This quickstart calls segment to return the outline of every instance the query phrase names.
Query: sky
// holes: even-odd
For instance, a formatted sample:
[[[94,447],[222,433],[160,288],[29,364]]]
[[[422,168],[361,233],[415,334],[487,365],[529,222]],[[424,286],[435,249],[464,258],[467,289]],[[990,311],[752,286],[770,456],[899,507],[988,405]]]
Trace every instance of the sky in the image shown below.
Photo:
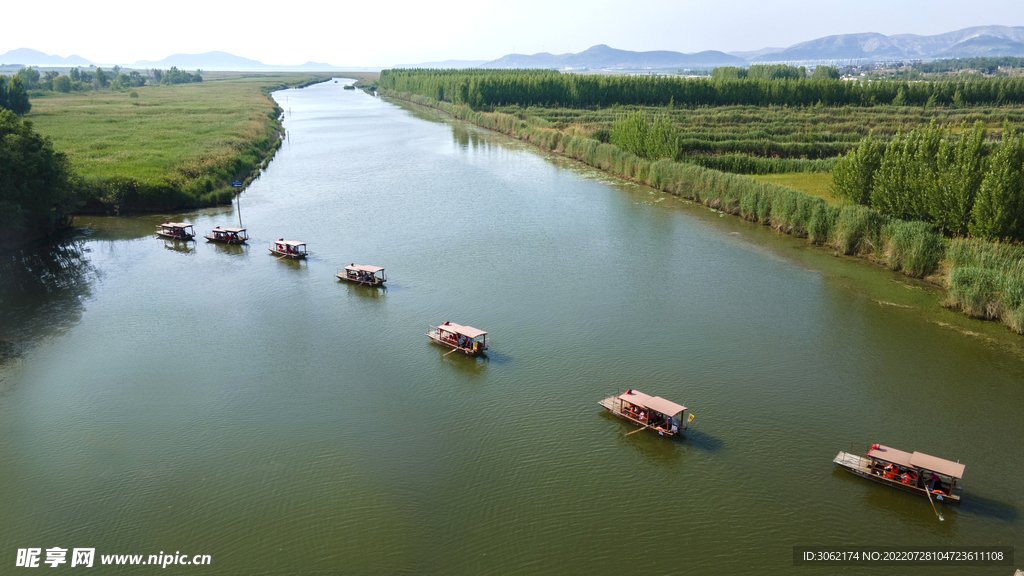
[[[818,0],[607,0],[427,1],[417,0],[314,2],[310,0],[226,2],[219,0],[179,0],[167,3],[114,0],[49,0],[45,2],[15,2],[3,9],[7,24],[0,35],[0,54],[22,47],[60,56],[78,55],[98,64],[129,64],[141,60],[159,60],[176,53],[195,54],[218,50],[273,65],[298,65],[310,61],[338,66],[389,66],[448,60],[491,60],[510,53],[576,53],[598,44],[634,51],[667,50],[689,53],[707,50],[744,51],[787,46],[829,35],[867,32],[932,35],[980,25],[1024,26],[1024,4],[1019,0],[973,0],[969,3],[943,0],[860,0],[835,3]]]

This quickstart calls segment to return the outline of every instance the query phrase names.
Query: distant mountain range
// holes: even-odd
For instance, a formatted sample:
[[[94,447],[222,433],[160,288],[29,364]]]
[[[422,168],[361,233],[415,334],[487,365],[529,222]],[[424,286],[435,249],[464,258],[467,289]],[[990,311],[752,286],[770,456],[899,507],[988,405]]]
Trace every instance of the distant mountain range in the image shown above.
[[[747,61],[739,57],[716,51],[707,51],[690,54],[668,51],[659,51],[637,52],[615,49],[605,45],[598,45],[576,54],[567,54],[555,55],[548,53],[541,53],[532,55],[510,54],[480,65],[481,68],[542,68],[602,70],[607,69],[637,69],[706,68],[720,66],[745,66]]]
[[[847,34],[823,37],[784,48],[771,48],[742,52],[707,51],[692,53],[665,51],[634,52],[598,45],[576,54],[509,54],[492,61],[452,60],[399,65],[406,68],[546,68],[578,70],[660,70],[705,69],[720,66],[745,66],[755,63],[781,62],[796,64],[841,63],[906,60],[920,60],[988,56],[1024,56],[1024,26],[993,26],[972,27],[933,36],[906,34],[888,36],[876,33]],[[223,52],[208,52],[201,54],[178,54],[156,61],[141,61],[122,65],[128,68],[168,68],[172,65],[182,69],[257,71],[286,70],[322,71],[361,70],[380,70],[374,67],[340,67],[322,63],[310,62],[297,66],[271,65]],[[33,66],[90,66],[92,62],[79,56],[60,57],[21,47],[0,55],[0,64],[19,64]]]
[[[757,55],[750,61],[771,62],[813,62],[843,60],[862,60],[869,61],[892,60],[931,60],[945,58],[992,56],[1024,56],[1024,27],[994,26],[979,26],[932,36],[923,36],[908,34],[888,36],[875,33],[853,34],[830,36],[794,45],[783,50]]]
[[[223,52],[214,51],[200,54],[176,54],[157,61],[144,60],[131,63],[121,63],[122,67],[143,69],[148,68],[166,69],[175,66],[183,70],[193,70],[197,69],[208,70],[253,71],[288,70],[322,71],[347,70],[352,71],[368,69],[363,67],[340,67],[322,63],[310,62],[297,66],[277,65],[268,65],[258,61]],[[95,64],[79,56],[72,56],[65,58],[25,48],[21,48],[0,54],[0,64],[20,64],[28,66],[49,66],[53,67],[74,66],[89,66]],[[380,68],[368,68],[376,71]]]
[[[92,63],[84,58],[74,55],[65,58],[58,56],[49,55],[39,51],[27,48],[21,48],[12,50],[0,55],[0,64],[46,65],[53,66],[88,66]]]
[[[393,67],[396,68],[419,68],[442,69],[457,69],[474,68],[479,67],[487,62],[486,60],[446,60],[435,62],[427,62],[415,64],[400,64]]]
[[[668,51],[632,52],[599,45],[577,54],[554,55],[545,53],[531,55],[511,54],[480,65],[481,68],[543,68],[609,70],[621,69],[625,70],[707,68],[719,66],[745,66],[755,63],[783,62],[793,64],[842,63],[905,60],[926,60],[986,56],[1024,56],[1024,27],[994,26],[980,26],[932,36],[907,34],[888,36],[876,33],[865,33],[829,36],[783,48],[769,48],[746,52],[729,52],[708,51],[689,54]]]

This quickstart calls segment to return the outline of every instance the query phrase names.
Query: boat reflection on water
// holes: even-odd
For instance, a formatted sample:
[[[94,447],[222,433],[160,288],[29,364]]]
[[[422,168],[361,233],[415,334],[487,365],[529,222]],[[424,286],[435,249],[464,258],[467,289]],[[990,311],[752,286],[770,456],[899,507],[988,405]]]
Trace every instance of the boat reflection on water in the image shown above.
[[[248,254],[249,248],[248,244],[234,244],[214,243],[210,243],[217,253],[235,256]]]
[[[195,253],[196,251],[195,243],[191,241],[174,240],[164,239],[164,248],[172,251],[184,253]]]

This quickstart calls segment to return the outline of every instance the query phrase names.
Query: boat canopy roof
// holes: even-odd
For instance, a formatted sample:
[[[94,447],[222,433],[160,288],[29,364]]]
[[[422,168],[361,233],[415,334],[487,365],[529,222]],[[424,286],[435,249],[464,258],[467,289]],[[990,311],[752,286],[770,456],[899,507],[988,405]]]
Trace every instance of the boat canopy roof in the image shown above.
[[[298,246],[303,246],[307,243],[304,242],[287,240],[280,239],[274,242],[277,244],[279,244],[297,247]]]
[[[668,416],[673,416],[687,409],[686,407],[675,403],[660,397],[653,397],[635,390],[629,390],[618,397],[622,400],[632,404],[647,408]]]
[[[193,224],[185,223],[170,222],[166,222],[162,224],[161,223],[161,227],[168,228],[180,228],[191,227]]]
[[[238,233],[242,232],[246,230],[245,228],[222,228],[218,226],[213,229],[216,231],[232,233]]]
[[[482,335],[486,335],[487,333],[481,330],[468,326],[464,326],[449,322],[437,327],[441,330],[457,334],[471,338],[475,338]]]
[[[867,453],[869,457],[876,458],[902,466],[918,468],[961,479],[965,468],[964,464],[957,463],[918,452],[909,453],[885,446],[880,445]]]
[[[355,271],[360,271],[369,273],[374,274],[385,269],[384,268],[366,265],[357,265],[353,264],[345,267],[346,270]]]
[[[965,467],[965,465],[917,452],[914,452],[911,457],[911,462],[913,466],[955,478],[962,478]]]
[[[879,445],[878,448],[872,448],[867,455],[872,458],[876,458],[902,466],[912,466],[911,461],[911,454],[903,451],[882,445]]]

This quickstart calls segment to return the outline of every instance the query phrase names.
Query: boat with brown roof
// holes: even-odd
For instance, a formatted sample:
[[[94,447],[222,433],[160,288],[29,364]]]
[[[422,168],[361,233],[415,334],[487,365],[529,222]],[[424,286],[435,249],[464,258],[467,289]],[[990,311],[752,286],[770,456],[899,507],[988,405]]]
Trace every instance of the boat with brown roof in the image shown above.
[[[343,271],[339,271],[335,276],[339,279],[367,286],[376,287],[382,287],[387,279],[384,273],[384,268],[380,267],[365,265],[357,265],[353,263],[345,267]]]
[[[476,355],[481,354],[489,348],[487,341],[487,333],[472,327],[460,325],[449,322],[436,327],[431,327],[426,335],[435,342],[452,349],[452,352],[458,351],[468,355]]]
[[[273,243],[269,248],[270,253],[278,256],[282,258],[297,259],[302,259],[306,258],[308,254],[305,242],[286,240],[282,238]]]
[[[213,242],[234,245],[246,244],[248,237],[245,228],[222,228],[217,226],[208,234],[204,236],[209,242]]]
[[[653,397],[633,389],[629,389],[624,393],[606,398],[598,403],[613,414],[644,429],[649,429],[663,436],[672,436],[687,428],[688,424],[693,421],[694,417],[692,413],[686,415],[686,407],[657,396]]]
[[[195,235],[194,229],[192,224],[180,222],[166,222],[158,226],[156,233],[158,236],[169,239],[189,241],[194,239]]]
[[[938,500],[959,504],[961,496],[953,492],[963,490],[957,483],[962,477],[966,465],[917,452],[909,453],[879,444],[873,444],[864,456],[840,451],[833,462],[852,473],[891,487],[916,494],[933,497]]]

